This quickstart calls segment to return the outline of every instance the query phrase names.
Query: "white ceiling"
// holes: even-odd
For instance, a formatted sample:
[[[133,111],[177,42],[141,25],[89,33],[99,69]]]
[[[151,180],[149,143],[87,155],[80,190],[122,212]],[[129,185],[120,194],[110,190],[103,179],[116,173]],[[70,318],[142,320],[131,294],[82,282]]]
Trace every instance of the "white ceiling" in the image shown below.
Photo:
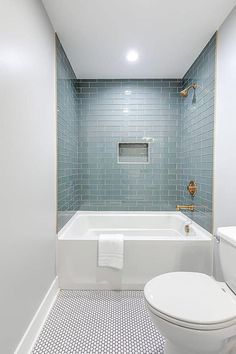
[[[215,32],[236,4],[236,0],[42,0],[54,27],[59,37],[78,78],[181,78]],[[128,63],[125,58],[128,49],[136,49],[139,53],[139,60],[135,63]]]

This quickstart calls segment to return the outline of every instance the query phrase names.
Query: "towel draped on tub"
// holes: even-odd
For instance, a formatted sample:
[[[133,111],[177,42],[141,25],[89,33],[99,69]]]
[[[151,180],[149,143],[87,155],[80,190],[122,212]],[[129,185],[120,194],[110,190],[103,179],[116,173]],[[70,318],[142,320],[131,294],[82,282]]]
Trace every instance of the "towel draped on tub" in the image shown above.
[[[123,268],[124,256],[124,236],[121,234],[101,234],[99,235],[98,244],[98,266],[101,267],[109,267],[117,269],[121,269]]]

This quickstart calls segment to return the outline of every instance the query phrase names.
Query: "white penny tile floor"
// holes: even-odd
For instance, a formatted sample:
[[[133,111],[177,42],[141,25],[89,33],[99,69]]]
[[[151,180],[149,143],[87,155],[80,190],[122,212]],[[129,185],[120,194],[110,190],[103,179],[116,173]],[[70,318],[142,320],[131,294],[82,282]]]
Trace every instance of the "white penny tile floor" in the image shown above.
[[[131,353],[140,354],[144,353],[157,354],[164,354],[164,340],[151,321],[145,306],[143,292],[139,291],[87,291],[61,290],[38,338],[32,351],[32,354],[111,354],[120,354]]]

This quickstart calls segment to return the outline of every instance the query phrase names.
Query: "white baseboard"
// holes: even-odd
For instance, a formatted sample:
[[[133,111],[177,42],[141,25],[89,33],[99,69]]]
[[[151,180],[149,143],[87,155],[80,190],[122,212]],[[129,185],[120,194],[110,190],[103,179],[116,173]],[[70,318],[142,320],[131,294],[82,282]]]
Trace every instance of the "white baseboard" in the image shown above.
[[[58,277],[56,277],[52,283],[49,289],[40,305],[28,327],[20,342],[15,351],[14,354],[26,354],[30,353],[37,338],[52,306],[55,300],[59,290],[58,285]]]

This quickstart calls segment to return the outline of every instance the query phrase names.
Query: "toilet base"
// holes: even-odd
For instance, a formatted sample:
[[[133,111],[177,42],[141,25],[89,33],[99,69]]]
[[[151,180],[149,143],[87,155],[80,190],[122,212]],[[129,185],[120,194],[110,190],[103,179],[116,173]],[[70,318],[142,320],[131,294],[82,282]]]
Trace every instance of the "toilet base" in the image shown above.
[[[167,340],[166,339],[164,350],[164,354],[196,354],[196,352],[194,352],[190,353],[189,350],[185,350],[181,347],[177,348],[177,346],[169,341]]]
[[[152,308],[149,306],[147,306],[151,318],[154,324],[160,332],[166,341],[164,350],[164,354],[236,354],[235,350],[236,344],[236,324],[232,325],[232,326],[216,330],[206,331],[192,329],[180,326],[165,320],[154,313]]]

